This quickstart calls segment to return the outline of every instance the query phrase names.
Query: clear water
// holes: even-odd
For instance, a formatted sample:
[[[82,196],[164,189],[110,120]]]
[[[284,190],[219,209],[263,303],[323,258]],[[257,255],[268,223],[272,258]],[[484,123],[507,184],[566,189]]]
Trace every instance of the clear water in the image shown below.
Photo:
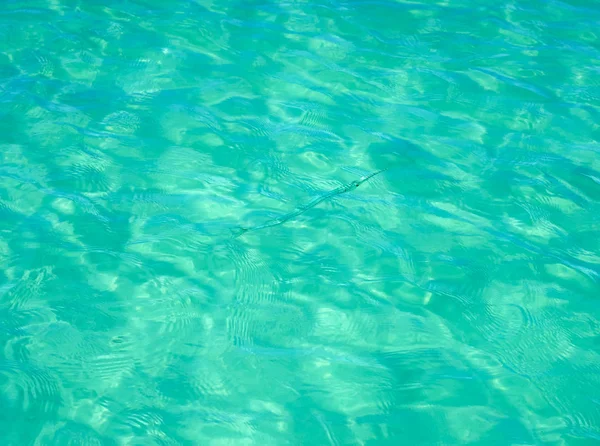
[[[0,431],[1,445],[207,445],[592,444],[600,438],[600,3],[586,0],[457,1],[327,0],[310,1],[2,0],[0,11]],[[385,168],[356,188],[352,182]]]

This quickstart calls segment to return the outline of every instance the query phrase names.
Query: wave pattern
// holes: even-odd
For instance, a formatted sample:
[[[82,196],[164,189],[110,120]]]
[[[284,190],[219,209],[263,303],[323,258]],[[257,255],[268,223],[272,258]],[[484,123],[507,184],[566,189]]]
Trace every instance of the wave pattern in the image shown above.
[[[513,2],[349,0],[257,1],[132,1],[8,0],[0,8],[0,428],[4,445],[231,444],[585,444],[600,440],[600,308],[597,297],[600,274],[600,166],[599,5],[583,1]],[[347,194],[343,186],[384,170]],[[233,238],[238,228],[261,228]]]

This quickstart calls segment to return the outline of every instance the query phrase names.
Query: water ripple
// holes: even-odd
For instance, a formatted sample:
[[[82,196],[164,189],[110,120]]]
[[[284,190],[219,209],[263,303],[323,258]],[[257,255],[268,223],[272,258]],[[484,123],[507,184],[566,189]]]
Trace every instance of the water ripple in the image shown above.
[[[33,0],[4,2],[0,16],[0,196],[0,374],[3,444],[386,444],[589,443],[600,439],[598,379],[600,321],[596,296],[600,274],[600,246],[597,235],[600,192],[597,19],[600,9],[591,1],[509,2],[498,7],[465,1],[326,0],[317,2],[179,1],[80,2]]]

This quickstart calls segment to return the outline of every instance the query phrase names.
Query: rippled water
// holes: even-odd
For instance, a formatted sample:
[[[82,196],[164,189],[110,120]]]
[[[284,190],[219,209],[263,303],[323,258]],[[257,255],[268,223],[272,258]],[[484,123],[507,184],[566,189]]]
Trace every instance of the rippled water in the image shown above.
[[[313,1],[4,0],[0,6],[0,427],[2,445],[357,444],[589,444],[600,439],[600,3],[582,0],[464,1],[323,0]]]

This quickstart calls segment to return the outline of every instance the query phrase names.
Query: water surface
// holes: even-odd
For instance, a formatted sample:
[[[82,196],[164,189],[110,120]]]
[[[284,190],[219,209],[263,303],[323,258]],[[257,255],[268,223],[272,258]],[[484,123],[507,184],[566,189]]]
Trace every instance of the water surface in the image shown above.
[[[205,445],[592,444],[600,440],[600,217],[600,5],[591,1],[457,1],[327,0],[311,1],[5,0],[0,6],[0,426],[2,445]],[[348,190],[347,185],[384,168],[381,173]]]

